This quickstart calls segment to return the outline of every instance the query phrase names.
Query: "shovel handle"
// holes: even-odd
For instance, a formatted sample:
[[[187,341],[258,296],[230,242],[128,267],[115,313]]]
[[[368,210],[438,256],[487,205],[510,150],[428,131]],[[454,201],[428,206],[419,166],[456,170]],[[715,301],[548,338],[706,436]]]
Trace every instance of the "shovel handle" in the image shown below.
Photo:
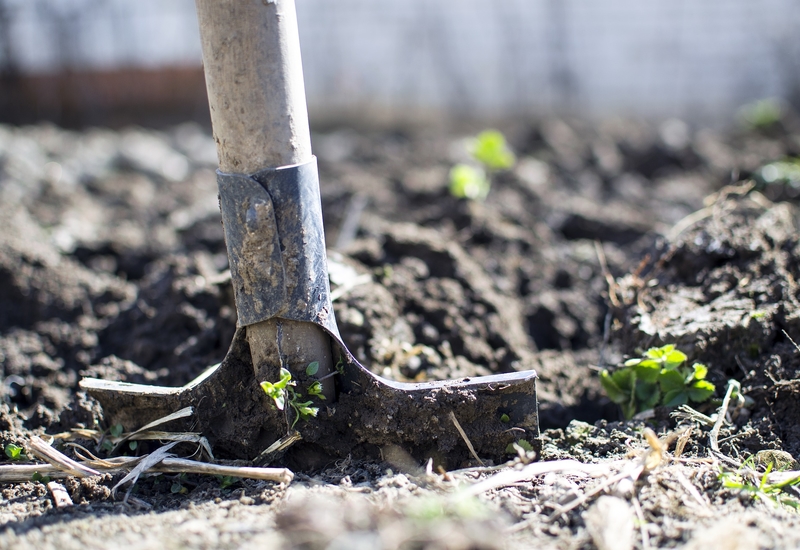
[[[311,160],[312,155],[299,40],[294,0],[196,0],[206,82],[214,136],[217,146],[220,170],[228,173],[251,174],[263,169],[304,163]]]
[[[264,170],[303,164],[313,161],[298,32],[294,0],[196,0],[204,67],[213,132],[218,154],[220,171],[224,173],[250,175]],[[319,364],[318,377],[331,373],[333,366],[330,338],[321,328],[311,323],[272,318],[246,326],[254,370],[258,380],[278,380],[278,368],[303,369],[313,361]],[[330,399],[334,396],[333,380],[323,382],[323,395]]]

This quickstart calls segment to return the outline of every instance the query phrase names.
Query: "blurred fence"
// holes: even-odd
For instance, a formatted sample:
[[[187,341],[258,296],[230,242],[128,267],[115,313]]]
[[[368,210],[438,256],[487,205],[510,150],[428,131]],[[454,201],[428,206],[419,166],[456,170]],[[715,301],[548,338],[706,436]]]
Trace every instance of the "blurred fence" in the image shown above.
[[[741,104],[760,97],[795,99],[800,89],[800,9],[797,0],[604,0],[297,0],[308,98],[312,113],[320,117],[367,116],[395,118],[436,113],[490,117],[566,112],[594,115],[616,114],[716,119],[728,117]],[[81,121],[121,113],[182,117],[206,116],[193,0],[0,0],[0,119],[29,116]]]

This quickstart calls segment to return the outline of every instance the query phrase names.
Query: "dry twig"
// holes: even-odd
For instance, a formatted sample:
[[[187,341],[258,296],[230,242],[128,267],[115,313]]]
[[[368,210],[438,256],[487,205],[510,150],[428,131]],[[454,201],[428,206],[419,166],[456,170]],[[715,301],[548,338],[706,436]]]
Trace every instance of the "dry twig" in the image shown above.
[[[734,389],[738,391],[740,388],[740,383],[732,379],[728,383],[728,387],[725,396],[718,412],[716,421],[709,435],[710,445],[713,451],[720,453],[719,445],[718,441],[719,437],[719,432],[726,417],[731,397],[733,393]]]
[[[465,442],[469,450],[472,455],[481,466],[485,465],[483,461],[479,458],[470,440],[458,421],[454,413],[451,410],[449,414],[451,420],[462,438]]]
[[[32,453],[39,458],[51,464],[53,467],[66,473],[81,478],[100,474],[99,472],[75,461],[50,446],[37,436],[33,435],[30,439],[29,446]]]

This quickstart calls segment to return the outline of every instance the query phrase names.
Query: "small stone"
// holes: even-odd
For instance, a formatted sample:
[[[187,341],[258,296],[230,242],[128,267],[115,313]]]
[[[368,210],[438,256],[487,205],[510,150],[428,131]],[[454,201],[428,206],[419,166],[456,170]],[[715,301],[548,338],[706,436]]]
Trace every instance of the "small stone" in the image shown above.
[[[790,453],[784,451],[767,449],[757,452],[754,456],[754,463],[765,468],[772,464],[772,471],[789,470],[795,470],[799,467],[798,463]]]
[[[588,532],[598,550],[632,550],[634,546],[635,518],[633,508],[626,500],[611,496],[602,496],[582,515]]]

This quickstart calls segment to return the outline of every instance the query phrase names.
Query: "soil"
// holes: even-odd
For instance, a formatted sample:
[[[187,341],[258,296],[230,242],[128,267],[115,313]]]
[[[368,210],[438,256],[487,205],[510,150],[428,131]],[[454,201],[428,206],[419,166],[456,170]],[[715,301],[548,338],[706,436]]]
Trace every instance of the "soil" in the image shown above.
[[[465,158],[463,139],[482,128],[320,129],[315,135],[335,313],[342,336],[352,354],[375,373],[400,381],[426,381],[536,369],[542,435],[539,462],[573,458],[585,463],[614,464],[647,447],[641,431],[647,425],[662,437],[685,432],[684,462],[666,460],[626,491],[617,487],[549,520],[552,513],[596,484],[592,476],[558,472],[526,479],[467,498],[453,499],[454,491],[496,473],[464,462],[457,471],[435,473],[405,459],[365,460],[341,457],[300,472],[289,486],[243,479],[230,486],[200,475],[143,477],[133,488],[138,508],[111,494],[121,475],[63,480],[75,506],[58,510],[42,482],[0,484],[0,548],[25,544],[40,548],[172,547],[433,548],[594,548],[702,547],[728,538],[730,548],[796,547],[800,541],[796,513],[722,484],[720,467],[768,449],[799,457],[800,302],[796,186],[762,180],[761,166],[800,153],[800,122],[790,113],[769,128],[693,129],[680,122],[544,120],[501,125],[519,159],[513,170],[495,175],[486,201],[461,201],[448,193],[448,168]],[[81,377],[180,387],[223,359],[236,331],[236,314],[216,194],[214,142],[203,127],[189,123],[160,131],[137,128],[70,131],[50,126],[0,127],[0,360],[0,444],[24,444],[30,434],[55,434],[79,427],[109,429],[98,404],[77,389]],[[693,360],[707,364],[717,399],[695,407],[700,413],[714,414],[730,378],[739,381],[748,404],[733,409],[719,436],[719,456],[709,450],[709,425],[660,407],[644,419],[625,421],[602,391],[597,373],[649,347],[673,342]],[[519,469],[534,457],[522,453],[508,467]],[[607,527],[615,533],[612,547],[602,534]]]

